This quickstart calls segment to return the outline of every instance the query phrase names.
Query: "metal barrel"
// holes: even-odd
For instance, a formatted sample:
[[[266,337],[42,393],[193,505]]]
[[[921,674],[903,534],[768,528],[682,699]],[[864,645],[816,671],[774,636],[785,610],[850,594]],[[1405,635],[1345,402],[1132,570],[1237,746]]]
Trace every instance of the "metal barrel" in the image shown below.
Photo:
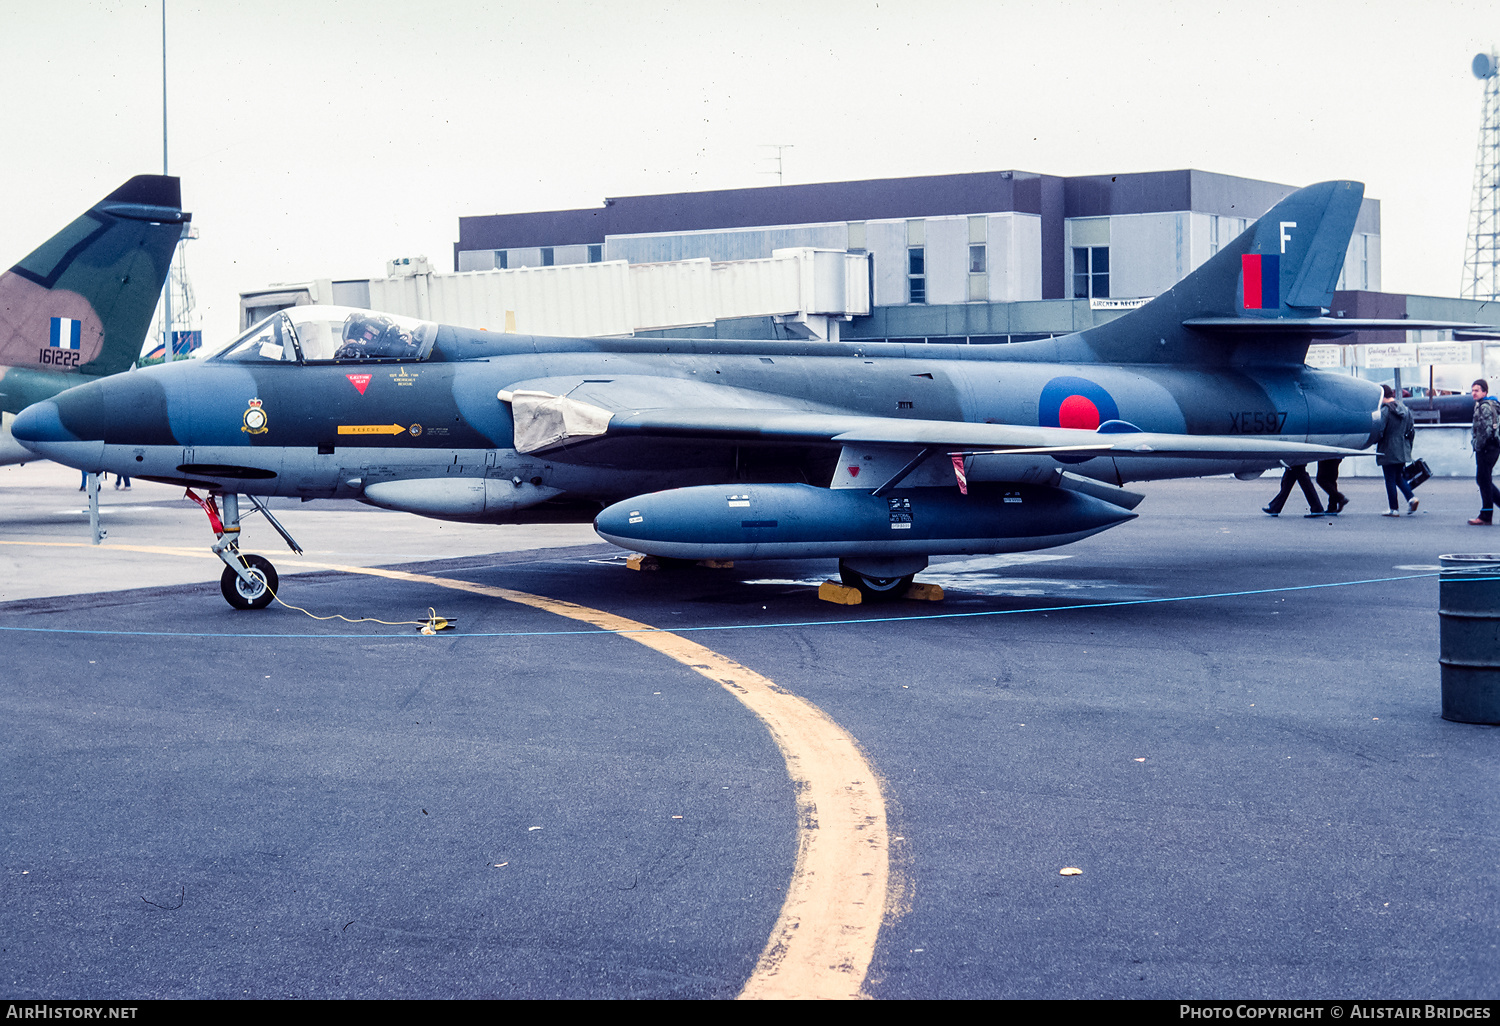
[[[1491,724],[1500,723],[1500,554],[1454,554],[1440,556],[1440,650],[1442,718],[1457,722]]]

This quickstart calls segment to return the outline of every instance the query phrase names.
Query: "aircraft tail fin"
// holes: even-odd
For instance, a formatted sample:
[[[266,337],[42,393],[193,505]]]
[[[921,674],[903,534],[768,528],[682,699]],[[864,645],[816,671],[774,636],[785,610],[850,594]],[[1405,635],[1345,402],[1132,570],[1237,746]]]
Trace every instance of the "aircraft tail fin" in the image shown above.
[[[130,179],[0,276],[0,364],[27,371],[101,375],[126,369],[137,359],[170,267],[171,257],[191,215],[182,211],[179,178],[144,174]],[[5,408],[13,406],[7,389]]]
[[[1239,236],[1167,292],[1131,313],[1080,334],[1095,360],[1160,363],[1302,362],[1310,338],[1335,336],[1349,330],[1323,316],[1330,304],[1361,207],[1365,187],[1357,181],[1329,181],[1303,188],[1283,199]]]

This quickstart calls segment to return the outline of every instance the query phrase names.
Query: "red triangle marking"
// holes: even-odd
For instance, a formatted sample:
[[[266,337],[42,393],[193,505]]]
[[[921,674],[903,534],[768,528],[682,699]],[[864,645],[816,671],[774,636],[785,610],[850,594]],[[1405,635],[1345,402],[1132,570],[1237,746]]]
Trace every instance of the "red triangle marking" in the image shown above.
[[[367,373],[361,374],[356,374],[352,373],[345,376],[362,396],[365,392],[366,388],[372,379],[372,375]]]

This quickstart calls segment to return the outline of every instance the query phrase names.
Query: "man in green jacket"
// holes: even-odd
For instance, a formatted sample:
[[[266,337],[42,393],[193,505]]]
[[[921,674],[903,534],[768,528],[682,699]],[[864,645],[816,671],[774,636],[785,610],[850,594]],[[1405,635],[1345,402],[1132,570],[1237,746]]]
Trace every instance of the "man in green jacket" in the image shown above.
[[[1487,379],[1478,379],[1472,384],[1471,391],[1475,403],[1472,426],[1472,446],[1476,455],[1477,472],[1476,479],[1481,494],[1481,510],[1477,517],[1469,520],[1469,525],[1491,525],[1498,492],[1492,480],[1492,472],[1500,453],[1500,402],[1489,396]]]

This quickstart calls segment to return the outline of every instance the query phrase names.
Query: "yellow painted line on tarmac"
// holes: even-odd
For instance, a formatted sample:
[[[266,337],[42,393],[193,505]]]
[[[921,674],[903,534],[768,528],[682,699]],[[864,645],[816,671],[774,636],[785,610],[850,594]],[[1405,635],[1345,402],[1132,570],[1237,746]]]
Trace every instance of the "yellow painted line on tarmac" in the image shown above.
[[[211,551],[202,547],[191,548],[181,547],[131,545],[108,543],[97,545],[85,542],[45,542],[0,540],[0,545],[77,548],[95,550],[136,552],[218,559]]]
[[[878,776],[853,737],[816,706],[739,663],[679,635],[597,609],[514,590],[396,570],[284,558],[281,565],[338,571],[435,586],[509,601],[593,625],[653,649],[719,684],[763,722],[783,755],[795,794],[798,822],[796,858],[786,898],[768,942],[739,997],[743,999],[835,999],[860,997],[893,888],[885,804]],[[218,559],[201,548],[45,542],[0,542],[6,544],[105,549]]]
[[[528,593],[464,581],[386,569],[299,562],[305,565],[437,586],[510,601],[617,632],[680,663],[720,685],[762,720],[783,754],[796,797],[799,827],[797,853],[788,893],[770,939],[740,997],[748,999],[831,999],[860,997],[884,916],[891,877],[885,804],[877,775],[854,738],[815,705],[778,687],[774,682],[726,657],[680,636],[604,611]]]

